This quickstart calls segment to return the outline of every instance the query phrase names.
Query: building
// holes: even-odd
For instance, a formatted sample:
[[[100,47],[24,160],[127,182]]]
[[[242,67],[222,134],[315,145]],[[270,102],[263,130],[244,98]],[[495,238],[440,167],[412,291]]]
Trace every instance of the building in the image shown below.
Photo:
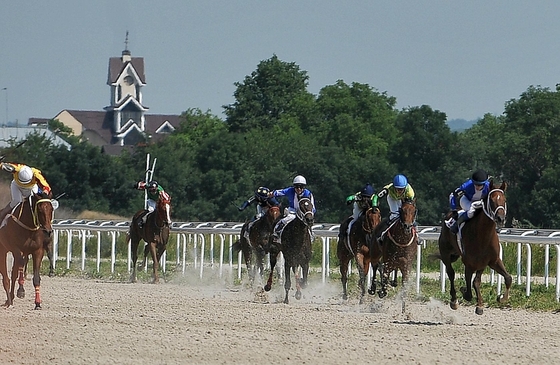
[[[102,147],[103,152],[112,155],[117,155],[124,149],[147,143],[156,142],[170,134],[180,125],[180,115],[153,115],[147,114],[148,108],[143,102],[143,88],[146,84],[144,69],[144,59],[140,57],[132,57],[128,47],[128,35],[121,57],[110,57],[109,62],[107,83],[110,87],[110,105],[106,106],[103,111],[91,111],[64,109],[51,119],[56,119],[73,130],[75,135],[80,135],[87,139],[93,145]],[[48,119],[30,118],[28,125],[46,123]]]

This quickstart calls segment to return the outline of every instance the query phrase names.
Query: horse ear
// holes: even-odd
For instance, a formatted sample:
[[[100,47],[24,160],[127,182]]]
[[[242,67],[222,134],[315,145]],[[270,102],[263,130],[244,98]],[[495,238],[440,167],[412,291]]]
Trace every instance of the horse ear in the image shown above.
[[[508,185],[506,181],[502,181],[500,188],[501,190],[505,192],[507,188]]]

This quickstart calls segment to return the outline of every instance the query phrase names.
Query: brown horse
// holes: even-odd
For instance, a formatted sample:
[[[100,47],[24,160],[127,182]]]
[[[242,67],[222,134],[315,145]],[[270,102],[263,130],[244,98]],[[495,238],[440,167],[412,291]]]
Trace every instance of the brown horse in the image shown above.
[[[0,272],[3,277],[3,284],[7,299],[4,305],[8,308],[13,305],[16,277],[19,285],[17,293],[18,298],[24,298],[25,292],[23,285],[25,280],[24,269],[29,255],[32,255],[33,269],[33,283],[35,290],[35,309],[41,309],[40,282],[41,282],[40,273],[41,263],[53,230],[51,225],[54,207],[51,199],[43,195],[34,194],[26,198],[13,209],[6,217],[0,227]],[[10,280],[7,274],[7,267],[6,258],[7,252],[11,252],[14,259]]]
[[[343,299],[347,300],[348,296],[347,291],[348,272],[350,260],[354,258],[357,265],[359,276],[359,286],[361,290],[360,299],[360,305],[363,301],[365,293],[365,282],[368,275],[371,260],[367,236],[373,234],[374,228],[381,222],[381,214],[378,207],[371,207],[359,216],[352,226],[350,232],[350,242],[348,242],[347,228],[352,216],[342,223],[339,229],[339,238],[337,246],[337,255],[340,265],[340,269],[343,292]]]
[[[284,257],[285,284],[284,282],[285,294],[284,303],[288,304],[288,293],[291,287],[291,278],[290,269],[294,271],[296,286],[296,290],[295,299],[301,299],[301,289],[306,287],[310,261],[312,253],[311,240],[311,230],[314,220],[314,208],[311,200],[308,198],[299,198],[296,214],[296,218],[286,224],[281,234],[281,241],[280,245],[273,242],[272,236],[269,238],[271,267],[267,283],[264,287],[265,291],[271,291],[274,269],[276,265],[278,253],[282,252]],[[302,271],[302,277],[300,280],[298,272],[300,267]]]
[[[451,233],[444,221],[438,241],[439,249],[438,258],[444,263],[450,283],[450,306],[453,310],[458,308],[457,296],[455,286],[455,272],[451,264],[461,256],[465,271],[466,288],[461,288],[464,300],[471,301],[473,297],[472,292],[473,285],[477,297],[476,314],[483,314],[483,302],[480,289],[481,281],[481,276],[484,270],[488,266],[504,277],[506,289],[505,295],[498,296],[497,302],[506,302],[509,298],[509,292],[512,282],[512,277],[506,270],[502,261],[499,256],[500,248],[496,227],[502,227],[505,222],[507,210],[505,192],[508,185],[503,181],[499,187],[492,182],[488,196],[483,198],[483,208],[477,211],[474,216],[463,225],[460,232],[461,249],[458,242],[457,236]],[[474,281],[472,281],[472,274],[475,273]],[[452,214],[448,213],[447,218]]]
[[[245,261],[249,277],[252,285],[257,273],[262,276],[264,268],[264,258],[267,252],[265,248],[272,233],[274,226],[281,216],[280,210],[280,206],[271,206],[261,218],[257,219],[251,226],[249,222],[245,222],[241,230],[240,238],[231,246],[234,252],[242,251]],[[247,230],[249,230],[248,234],[249,240],[245,237]]]
[[[407,199],[403,202],[399,212],[399,218],[394,221],[389,227],[384,237],[381,245],[373,238],[370,249],[372,253],[371,257],[373,273],[373,277],[369,293],[373,295],[376,291],[376,271],[379,270],[381,277],[381,289],[377,292],[380,298],[387,296],[387,286],[389,282],[389,275],[394,271],[400,270],[402,277],[403,287],[407,281],[411,266],[417,251],[418,236],[414,224],[417,212],[416,205],[416,200]],[[378,229],[382,228],[381,225],[376,227],[375,235],[378,235]],[[390,284],[396,286],[396,281]]]
[[[136,267],[138,256],[138,246],[141,239],[145,242],[143,266],[146,264],[147,257],[150,252],[153,262],[153,283],[159,283],[159,278],[158,271],[161,257],[165,251],[170,234],[171,214],[171,198],[166,193],[166,197],[160,197],[157,202],[155,211],[147,213],[146,223],[141,227],[138,225],[146,210],[139,210],[134,216],[127,235],[127,242],[130,238],[132,257],[132,267],[131,282],[137,282]]]

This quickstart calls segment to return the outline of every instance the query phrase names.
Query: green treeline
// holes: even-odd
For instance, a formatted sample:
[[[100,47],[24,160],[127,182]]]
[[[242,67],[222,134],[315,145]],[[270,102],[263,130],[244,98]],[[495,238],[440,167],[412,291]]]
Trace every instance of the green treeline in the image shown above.
[[[497,116],[487,114],[468,130],[453,133],[446,123],[447,115],[426,105],[396,110],[396,99],[366,84],[338,82],[322,88],[317,96],[307,92],[308,76],[297,64],[285,62],[275,56],[259,63],[256,70],[235,85],[234,103],[224,106],[225,120],[196,108],[183,112],[181,126],[162,142],[136,148],[132,154],[125,152],[119,157],[108,156],[79,138],[70,136],[67,129],[54,119],[50,125],[74,145],[71,151],[53,145],[42,136],[32,135],[22,147],[3,150],[8,160],[29,164],[42,170],[53,188],[54,194],[67,193],[60,201],[61,205],[77,212],[85,209],[130,216],[143,206],[143,193],[132,189],[132,184],[144,177],[147,152],[157,160],[154,177],[172,196],[174,221],[242,221],[254,213],[254,208],[239,212],[236,208],[260,186],[276,189],[289,186],[295,174],[304,175],[317,203],[317,222],[339,222],[352,212],[345,204],[345,197],[358,191],[369,181],[378,190],[398,173],[405,174],[416,191],[418,202],[418,222],[422,225],[437,225],[448,206],[448,194],[479,168],[484,168],[495,178],[508,181],[508,219],[524,227],[552,228],[560,226],[560,193],[557,188],[560,176],[560,93],[546,88],[530,86],[520,97],[506,102],[503,115]]]

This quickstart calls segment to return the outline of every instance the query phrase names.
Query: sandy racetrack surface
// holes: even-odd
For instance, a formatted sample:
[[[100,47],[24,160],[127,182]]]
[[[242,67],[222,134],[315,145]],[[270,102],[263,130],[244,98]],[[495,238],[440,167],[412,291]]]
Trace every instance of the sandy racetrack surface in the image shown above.
[[[366,304],[358,305],[356,299],[341,302],[339,282],[310,284],[301,301],[296,301],[290,292],[290,305],[282,304],[283,290],[278,284],[271,292],[262,295],[253,290],[222,284],[203,285],[197,280],[173,280],[157,285],[145,283],[128,284],[87,279],[42,276],[43,310],[34,311],[32,282],[26,281],[26,299],[16,299],[14,308],[0,308],[0,364],[31,364],[328,364],[396,363],[417,364],[457,363],[482,364],[502,363],[515,364],[538,364],[557,363],[560,358],[558,339],[560,322],[558,314],[486,308],[483,316],[476,316],[472,306],[453,311],[445,304],[434,301],[429,303],[407,302],[405,313],[401,313],[401,305],[397,301],[369,297]]]

